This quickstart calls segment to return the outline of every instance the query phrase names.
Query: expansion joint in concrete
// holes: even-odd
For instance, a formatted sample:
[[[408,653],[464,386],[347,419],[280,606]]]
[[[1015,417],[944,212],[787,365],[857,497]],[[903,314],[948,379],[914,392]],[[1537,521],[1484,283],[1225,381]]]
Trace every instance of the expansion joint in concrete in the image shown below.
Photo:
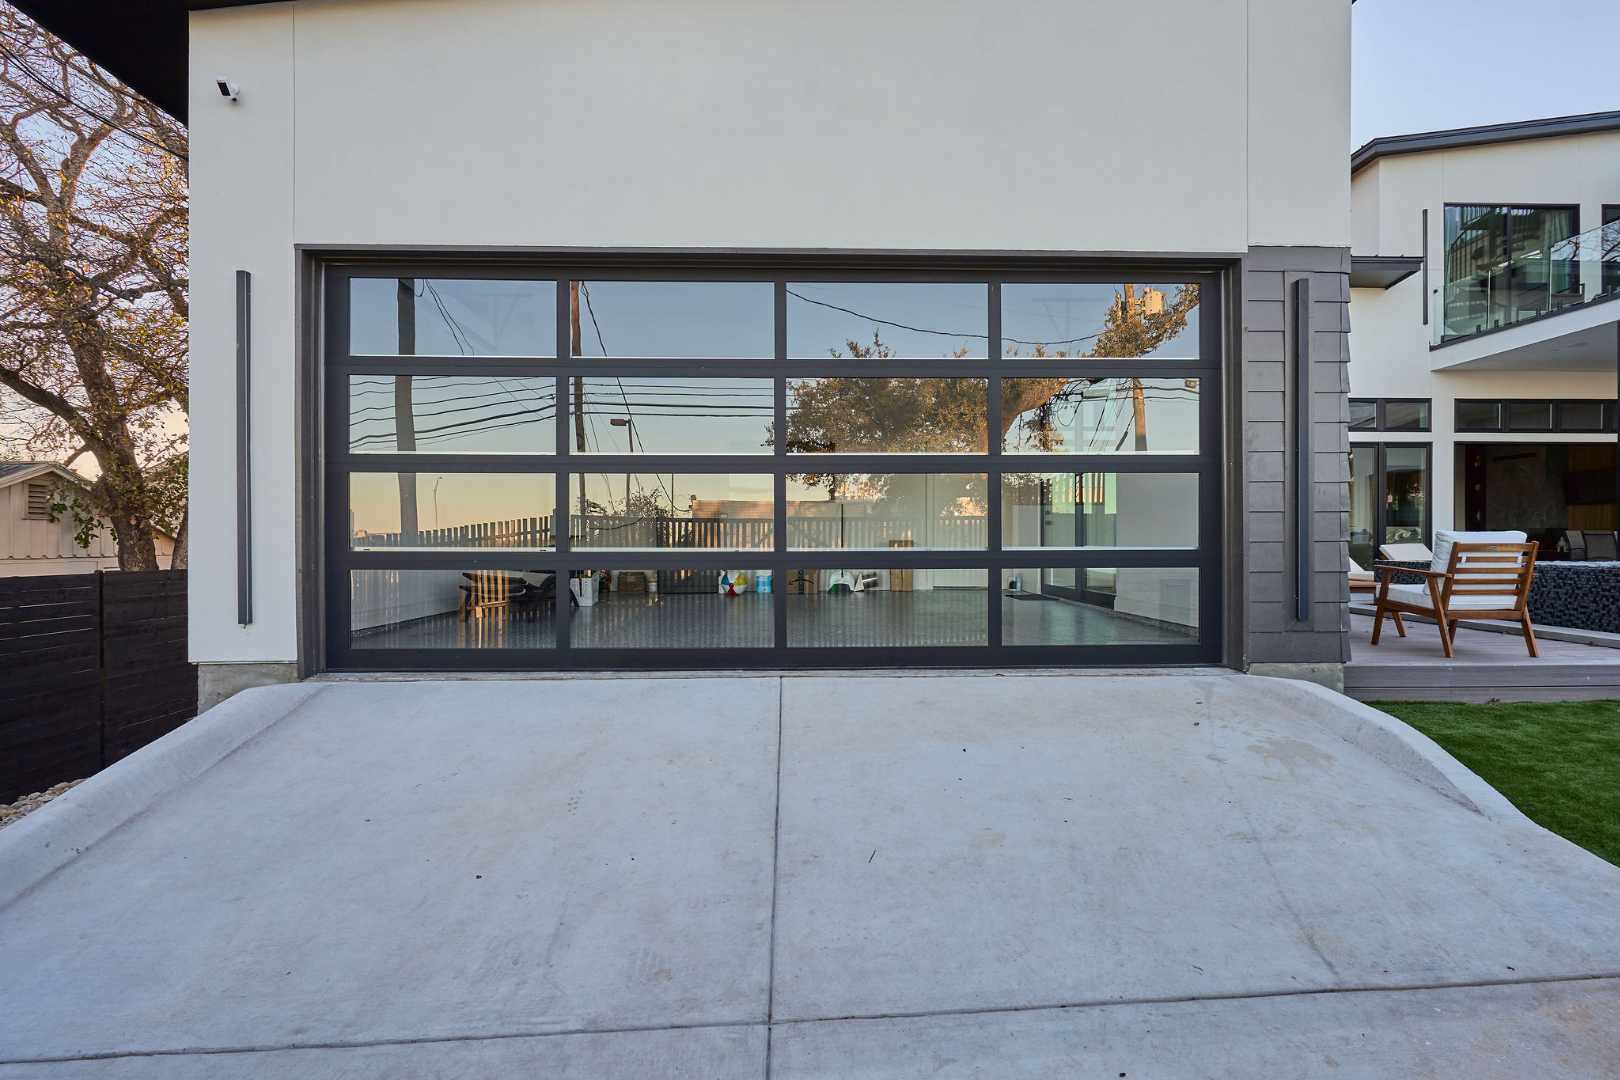
[[[1620,971],[1598,973],[1392,985],[1376,984],[1191,995],[1094,999],[975,1009],[951,1009],[820,1016],[771,1021],[764,1025],[769,1028],[830,1023],[1012,1015],[1040,1012],[1337,996],[1341,995],[1396,994],[1613,981],[1620,981]],[[348,1041],[325,1041],[120,1051],[27,1058],[0,1058],[0,1066],[162,1057],[209,1056],[290,1051],[358,1049],[596,1035],[626,1035],[639,1033],[747,1029],[763,1026],[758,1021],[719,1021],[688,1023],[543,1030]]]

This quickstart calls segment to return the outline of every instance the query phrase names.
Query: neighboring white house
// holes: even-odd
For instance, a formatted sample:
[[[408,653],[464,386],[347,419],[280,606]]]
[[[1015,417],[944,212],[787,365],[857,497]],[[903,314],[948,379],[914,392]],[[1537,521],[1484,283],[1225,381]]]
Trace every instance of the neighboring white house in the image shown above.
[[[1354,258],[1350,379],[1351,555],[1364,563],[1380,543],[1429,540],[1436,529],[1523,529],[1552,557],[1581,552],[1582,532],[1616,529],[1616,382],[1620,361],[1620,111],[1384,138],[1363,146],[1352,159]]]
[[[82,477],[52,462],[0,462],[0,577],[87,573],[118,568],[118,547],[110,531],[102,527],[94,533],[87,548],[77,544],[74,521],[68,514],[52,521],[51,506],[55,495],[66,485],[83,485]],[[167,568],[173,547],[172,539],[160,535],[157,539],[160,566]]]
[[[541,3],[530,0],[193,0],[186,94],[166,64],[186,29],[131,19],[113,41],[67,7],[45,19],[188,122],[191,136],[191,648],[206,688],[330,669],[1216,663],[1332,677],[1346,657],[1344,375],[1350,271],[1349,0],[1164,0],[1151,4],[955,0]],[[854,447],[796,444],[794,426],[819,379],[838,379],[852,414],[896,391],[951,408],[867,426]],[[872,478],[896,535],[813,528],[799,478],[833,472]],[[1151,350],[1091,355],[1112,318],[1184,310],[1188,324]],[[877,582],[842,601],[803,591],[719,597],[710,580],[735,569],[788,582]],[[1034,443],[1003,441],[1019,381],[1068,380]],[[646,523],[609,522],[638,492],[679,522],[653,550],[626,548]],[[755,520],[706,525],[689,517],[692,499],[769,507]],[[614,573],[599,603],[571,611],[553,582]],[[893,355],[855,361],[845,346],[877,334]]]

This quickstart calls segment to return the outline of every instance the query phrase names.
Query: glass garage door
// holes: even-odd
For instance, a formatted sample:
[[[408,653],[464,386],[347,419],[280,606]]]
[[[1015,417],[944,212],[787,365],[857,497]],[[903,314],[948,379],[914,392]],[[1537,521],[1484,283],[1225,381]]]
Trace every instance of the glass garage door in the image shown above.
[[[488,270],[426,264],[328,267],[325,376],[326,658],[333,669],[346,670],[1203,663],[1219,659],[1220,335],[1214,277],[990,274],[734,272],[717,265],[641,274],[620,265]]]

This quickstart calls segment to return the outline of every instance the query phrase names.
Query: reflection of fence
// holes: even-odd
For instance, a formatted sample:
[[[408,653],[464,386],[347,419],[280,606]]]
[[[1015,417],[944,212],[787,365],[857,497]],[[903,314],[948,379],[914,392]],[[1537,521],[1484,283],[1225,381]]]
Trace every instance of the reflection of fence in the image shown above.
[[[355,547],[432,547],[455,548],[545,548],[554,545],[551,517],[533,517],[418,530],[414,539],[403,541],[400,532],[359,532],[355,538]]]
[[[984,517],[943,517],[920,520],[916,518],[839,517],[817,516],[790,516],[788,520],[789,546],[798,549],[845,549],[860,548],[883,549],[898,541],[910,541],[913,546],[952,550],[977,550],[987,547],[987,523]]]
[[[773,521],[769,518],[700,518],[659,516],[573,515],[570,519],[570,536],[576,548],[668,548],[760,550],[772,547]]]
[[[773,545],[773,521],[769,518],[706,518],[571,514],[569,528],[574,548],[769,550]],[[896,542],[909,541],[916,547],[956,550],[978,550],[987,547],[987,523],[984,517],[889,518],[818,515],[788,517],[789,546],[798,549],[886,549]],[[517,519],[418,530],[415,539],[403,543],[399,532],[365,532],[355,535],[356,548],[548,548],[555,545],[550,517]]]

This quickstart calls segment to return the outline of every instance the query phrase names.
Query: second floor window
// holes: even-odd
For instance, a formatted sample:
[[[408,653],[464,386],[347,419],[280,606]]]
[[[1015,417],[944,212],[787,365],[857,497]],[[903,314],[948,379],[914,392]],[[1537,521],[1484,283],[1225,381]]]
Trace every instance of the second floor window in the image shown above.
[[[1445,206],[1443,337],[1465,336],[1505,326],[1582,301],[1578,256],[1566,241],[1579,232],[1579,212],[1576,206],[1535,206],[1455,204]]]

